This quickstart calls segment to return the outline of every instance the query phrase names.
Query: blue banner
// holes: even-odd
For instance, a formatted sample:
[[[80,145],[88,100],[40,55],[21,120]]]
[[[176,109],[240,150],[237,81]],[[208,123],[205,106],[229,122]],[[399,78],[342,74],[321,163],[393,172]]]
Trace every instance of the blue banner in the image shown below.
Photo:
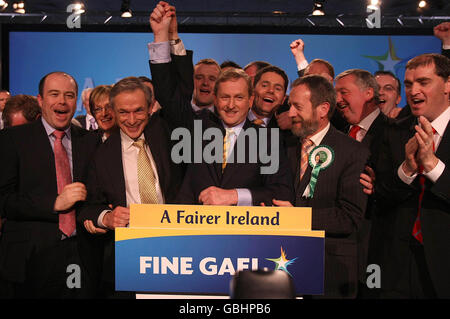
[[[323,294],[324,270],[324,237],[285,236],[271,235],[267,236],[257,235],[191,235],[189,236],[168,236],[140,238],[116,241],[116,290],[127,291],[184,294],[200,294],[229,295],[232,275],[238,270],[249,269],[253,270],[262,269],[286,271],[293,279],[297,295],[309,294]]]

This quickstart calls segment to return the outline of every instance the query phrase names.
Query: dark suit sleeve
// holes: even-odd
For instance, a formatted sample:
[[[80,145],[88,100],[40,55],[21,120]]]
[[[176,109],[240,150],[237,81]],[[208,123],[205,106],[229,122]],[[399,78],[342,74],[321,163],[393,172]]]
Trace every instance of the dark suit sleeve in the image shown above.
[[[362,147],[349,149],[349,154],[341,172],[337,177],[337,195],[334,207],[320,208],[320,204],[317,208],[313,208],[312,221],[312,229],[325,229],[328,237],[330,235],[349,235],[355,232],[358,228],[365,213],[367,201],[367,196],[363,191],[363,186],[359,183],[360,175],[363,171],[369,156],[369,150],[361,145],[357,145]],[[330,188],[336,185],[329,185]]]
[[[394,154],[405,154],[402,151],[405,145],[396,140],[398,139],[392,140],[398,135],[394,128],[387,128],[384,133],[383,140],[378,158],[376,167],[377,173],[375,188],[375,196],[376,200],[379,205],[389,205],[389,206],[401,203],[411,197],[417,189],[414,182],[410,185],[405,184],[398,176],[398,169],[404,157],[398,159],[394,158]]]
[[[162,106],[161,115],[169,124],[171,129],[178,127],[186,127],[192,130],[194,117],[191,105],[191,99],[193,91],[193,74],[192,51],[187,51],[187,56],[172,56],[172,61],[168,63],[150,64],[156,99]]]
[[[447,163],[445,163],[446,165],[444,170],[441,175],[435,183],[429,188],[432,193],[447,203],[447,205],[450,205],[450,176],[449,169]]]
[[[86,220],[91,220],[97,228],[99,227],[97,222],[100,215],[104,210],[111,210],[111,208],[107,205],[107,201],[104,195],[99,182],[97,175],[98,171],[96,167],[96,162],[97,161],[93,160],[89,168],[89,173],[86,185],[88,195],[86,200],[80,209],[77,218],[77,222],[81,224]]]
[[[286,201],[293,203],[295,198],[294,194],[293,179],[284,145],[281,139],[278,139],[278,145],[276,145],[269,151],[272,156],[276,153],[278,153],[278,158],[273,158],[273,160],[278,161],[278,169],[276,172],[269,174],[262,174],[263,184],[258,187],[250,187],[249,189],[252,195],[253,206],[258,206],[263,202],[268,206],[273,205],[272,199],[276,199]],[[262,165],[267,167],[275,163],[272,162]]]
[[[450,58],[450,49],[442,49],[442,55],[447,56],[445,57]]]
[[[34,189],[25,193],[19,190],[20,170],[20,160],[15,141],[8,130],[3,130],[0,135],[0,149],[2,149],[2,154],[0,157],[0,215],[10,220],[46,221],[57,222],[58,216],[53,209],[57,194],[55,189],[54,193],[49,193],[38,189]]]

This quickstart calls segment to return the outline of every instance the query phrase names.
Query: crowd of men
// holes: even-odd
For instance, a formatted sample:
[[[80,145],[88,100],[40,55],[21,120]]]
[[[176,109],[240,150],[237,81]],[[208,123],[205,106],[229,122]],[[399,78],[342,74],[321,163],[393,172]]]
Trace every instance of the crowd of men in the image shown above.
[[[86,115],[74,119],[78,89],[75,79],[65,72],[52,72],[40,79],[38,98],[0,91],[0,108],[4,129],[0,131],[0,203],[1,225],[0,250],[0,298],[133,298],[133,293],[114,291],[114,228],[128,225],[130,214],[129,205],[134,203],[312,207],[312,230],[325,230],[324,295],[310,298],[450,298],[450,229],[449,158],[450,32],[450,22],[437,26],[433,32],[444,44],[444,54],[424,54],[411,59],[406,66],[404,85],[407,100],[401,108],[401,80],[389,71],[370,72],[359,69],[349,69],[335,76],[333,67],[328,61],[316,59],[306,63],[303,40],[292,41],[290,48],[298,66],[299,77],[293,82],[287,97],[289,79],[282,69],[263,61],[255,61],[242,68],[231,60],[219,65],[214,59],[203,59],[194,65],[191,51],[187,50],[179,36],[175,8],[161,0],[149,17],[155,40],[148,45],[152,80],[145,77],[127,77],[112,85],[103,85],[81,92]],[[174,160],[171,133],[180,126],[195,135],[195,129],[215,129],[223,135],[223,145],[213,162],[194,152],[182,153],[183,163]],[[267,163],[260,158],[252,162],[252,142],[266,154],[277,151],[276,170],[267,174],[260,173]],[[368,264],[377,264],[381,270],[381,285],[371,290],[366,284]],[[75,288],[67,284],[67,265],[80,265],[82,283]],[[261,135],[246,134],[251,128],[257,131],[268,127],[268,143],[258,143]],[[244,162],[240,161],[236,150],[243,140]]]

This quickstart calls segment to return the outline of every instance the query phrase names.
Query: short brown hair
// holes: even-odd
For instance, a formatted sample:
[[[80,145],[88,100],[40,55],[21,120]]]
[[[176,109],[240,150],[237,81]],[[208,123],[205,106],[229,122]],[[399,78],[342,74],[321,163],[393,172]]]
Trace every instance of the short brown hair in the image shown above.
[[[209,58],[205,58],[198,61],[195,65],[195,67],[202,64],[209,65],[215,65],[218,69],[220,73],[221,69],[221,68],[217,61],[213,59]]]
[[[332,84],[324,77],[320,75],[307,75],[297,79],[293,82],[291,90],[296,87],[300,85],[306,85],[310,91],[311,94],[310,99],[313,108],[315,108],[319,105],[326,102],[331,106],[327,115],[330,120],[332,116],[336,105],[336,93],[334,88]]]
[[[258,71],[255,76],[254,79],[253,85],[256,86],[256,85],[260,80],[263,74],[268,73],[266,72],[271,72],[275,73],[279,75],[283,78],[284,82],[284,88],[285,94],[289,84],[289,80],[287,75],[286,74],[282,69],[278,67],[273,65],[269,65],[269,66],[263,68]]]
[[[109,99],[110,90],[111,92],[112,86],[110,85],[98,85],[100,86],[95,87],[92,91],[89,98],[89,108],[92,115],[94,115],[94,111],[96,103],[97,103],[104,97],[108,97]]]
[[[334,79],[335,73],[334,69],[331,63],[325,60],[321,59],[313,59],[308,65],[305,70],[304,73],[307,74],[310,67],[314,64],[321,64],[325,66],[328,70],[329,71],[329,75]]]
[[[444,79],[444,81],[447,81],[450,74],[450,59],[440,54],[432,53],[424,54],[417,56],[407,62],[406,69],[414,69],[420,66],[426,66],[434,64],[436,74]]]
[[[240,79],[244,79],[247,84],[249,97],[253,95],[253,87],[251,78],[248,75],[244,70],[240,69],[233,68],[231,69],[226,70],[219,75],[219,77],[215,83],[214,90],[214,95],[217,95],[219,84],[229,81],[236,81]]]
[[[5,107],[2,114],[2,118],[4,122],[4,126],[7,127],[11,126],[10,116],[15,113],[21,112],[27,121],[31,122],[37,119],[41,113],[41,109],[39,106],[37,99],[33,96],[20,94],[12,97],[6,102]]]
[[[117,82],[112,88],[110,92],[110,103],[115,109],[114,101],[116,96],[122,92],[129,91],[142,90],[145,96],[146,102],[148,107],[152,106],[153,98],[152,93],[142,82],[139,78],[135,77],[126,77]]]

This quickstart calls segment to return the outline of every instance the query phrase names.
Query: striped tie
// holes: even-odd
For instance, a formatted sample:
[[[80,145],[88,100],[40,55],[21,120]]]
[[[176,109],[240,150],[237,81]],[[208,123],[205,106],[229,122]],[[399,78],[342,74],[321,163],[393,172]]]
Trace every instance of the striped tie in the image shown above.
[[[226,128],[226,134],[224,138],[223,149],[223,153],[222,172],[223,172],[227,164],[227,160],[230,147],[232,139],[235,134],[234,130],[231,128]]]
[[[261,126],[263,126],[265,124],[263,120],[256,118],[258,119],[255,119],[251,122],[254,124],[260,127]]]
[[[309,139],[305,139],[302,144],[301,154],[300,171],[300,181],[302,180],[303,176],[307,169],[308,165],[308,152],[309,148],[313,145],[313,142]]]
[[[423,175],[423,171],[424,169],[422,165],[420,165],[418,179],[419,177],[420,192],[419,196],[418,211],[417,216],[414,224],[412,233],[413,237],[417,239],[422,245],[423,243],[423,238],[421,230],[420,212],[423,198],[425,189],[425,176]],[[433,139],[433,152],[435,152],[435,144]],[[433,129],[433,134],[437,134],[434,128]]]
[[[139,191],[142,204],[158,204],[158,199],[156,191],[156,180],[155,175],[152,168],[150,160],[145,150],[144,146],[145,140],[141,139],[133,143],[133,146],[139,147],[139,151],[137,159],[137,167],[138,179]]]

